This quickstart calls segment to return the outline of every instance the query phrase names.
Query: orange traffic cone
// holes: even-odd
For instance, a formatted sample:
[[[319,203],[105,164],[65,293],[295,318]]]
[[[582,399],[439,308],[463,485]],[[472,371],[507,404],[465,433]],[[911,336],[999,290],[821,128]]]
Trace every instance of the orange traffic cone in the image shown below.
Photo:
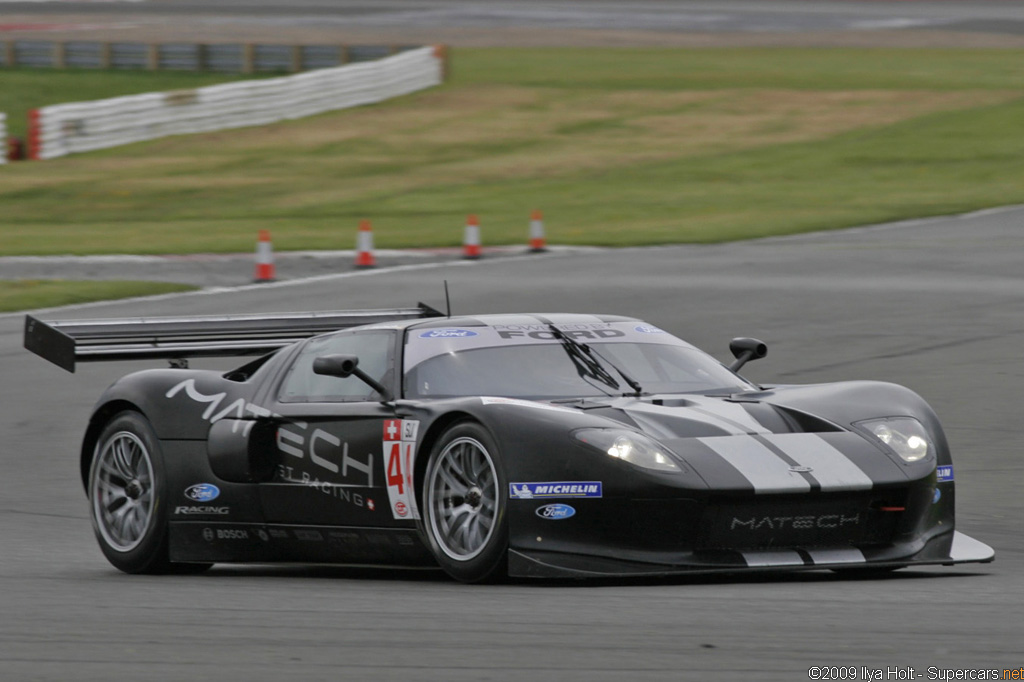
[[[255,255],[255,265],[254,282],[268,282],[275,280],[275,268],[273,260],[273,250],[269,230],[260,230]]]
[[[546,251],[546,245],[542,214],[541,210],[534,210],[531,215],[530,227],[529,250],[534,253]]]
[[[480,230],[477,216],[473,215],[468,215],[464,235],[464,244],[463,259],[477,259],[481,258]]]
[[[374,268],[376,264],[373,252],[373,237],[370,220],[361,220],[357,237],[355,265],[358,268]]]

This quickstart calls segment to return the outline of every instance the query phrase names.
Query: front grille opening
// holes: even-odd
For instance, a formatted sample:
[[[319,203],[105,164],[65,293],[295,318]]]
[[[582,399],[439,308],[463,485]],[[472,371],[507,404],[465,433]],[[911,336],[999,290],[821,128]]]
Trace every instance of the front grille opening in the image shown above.
[[[697,546],[701,549],[808,549],[830,547],[863,547],[891,543],[906,508],[906,491],[859,495],[839,495],[827,494],[796,496],[762,496],[738,499],[728,498],[711,499],[705,511]]]

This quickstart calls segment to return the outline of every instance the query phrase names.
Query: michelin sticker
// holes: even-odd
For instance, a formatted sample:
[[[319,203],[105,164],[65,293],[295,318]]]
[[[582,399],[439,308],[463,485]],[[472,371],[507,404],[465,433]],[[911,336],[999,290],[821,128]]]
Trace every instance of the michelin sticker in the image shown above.
[[[938,466],[936,471],[937,475],[937,481],[940,482],[954,481],[953,465],[944,465],[942,466]]]
[[[641,325],[635,327],[634,331],[641,333],[648,334],[662,334],[666,332],[658,328],[651,325]]]
[[[516,499],[572,498],[602,498],[602,481],[566,481],[564,482],[534,482],[510,483],[510,497]]]

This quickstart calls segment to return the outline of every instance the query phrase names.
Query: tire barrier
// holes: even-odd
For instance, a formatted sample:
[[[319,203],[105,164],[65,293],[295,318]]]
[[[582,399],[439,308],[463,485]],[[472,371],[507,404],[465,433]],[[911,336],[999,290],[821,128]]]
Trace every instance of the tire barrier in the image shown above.
[[[43,107],[30,112],[29,152],[32,159],[45,159],[179,134],[189,134],[268,124],[378,102],[441,84],[445,66],[443,48],[423,47],[371,62],[363,62],[276,78],[241,81],[188,90],[150,93]]]
[[[370,45],[326,44],[303,45],[238,43],[229,44],[209,43],[162,43],[86,41],[0,40],[0,67],[12,68],[94,69],[199,71],[229,73],[294,72],[333,67],[352,62],[370,61],[419,47],[415,45]]]

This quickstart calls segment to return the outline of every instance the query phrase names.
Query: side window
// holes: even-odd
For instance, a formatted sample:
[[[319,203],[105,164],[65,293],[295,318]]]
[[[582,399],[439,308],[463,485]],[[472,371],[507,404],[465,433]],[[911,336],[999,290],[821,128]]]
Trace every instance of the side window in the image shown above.
[[[313,361],[320,356],[340,354],[353,355],[359,357],[359,369],[386,385],[392,383],[393,359],[393,331],[372,331],[368,332],[347,332],[311,339],[298,355],[284,380],[279,397],[282,402],[330,402],[376,400],[377,393],[366,384],[355,376],[343,378],[315,374],[312,369]]]

